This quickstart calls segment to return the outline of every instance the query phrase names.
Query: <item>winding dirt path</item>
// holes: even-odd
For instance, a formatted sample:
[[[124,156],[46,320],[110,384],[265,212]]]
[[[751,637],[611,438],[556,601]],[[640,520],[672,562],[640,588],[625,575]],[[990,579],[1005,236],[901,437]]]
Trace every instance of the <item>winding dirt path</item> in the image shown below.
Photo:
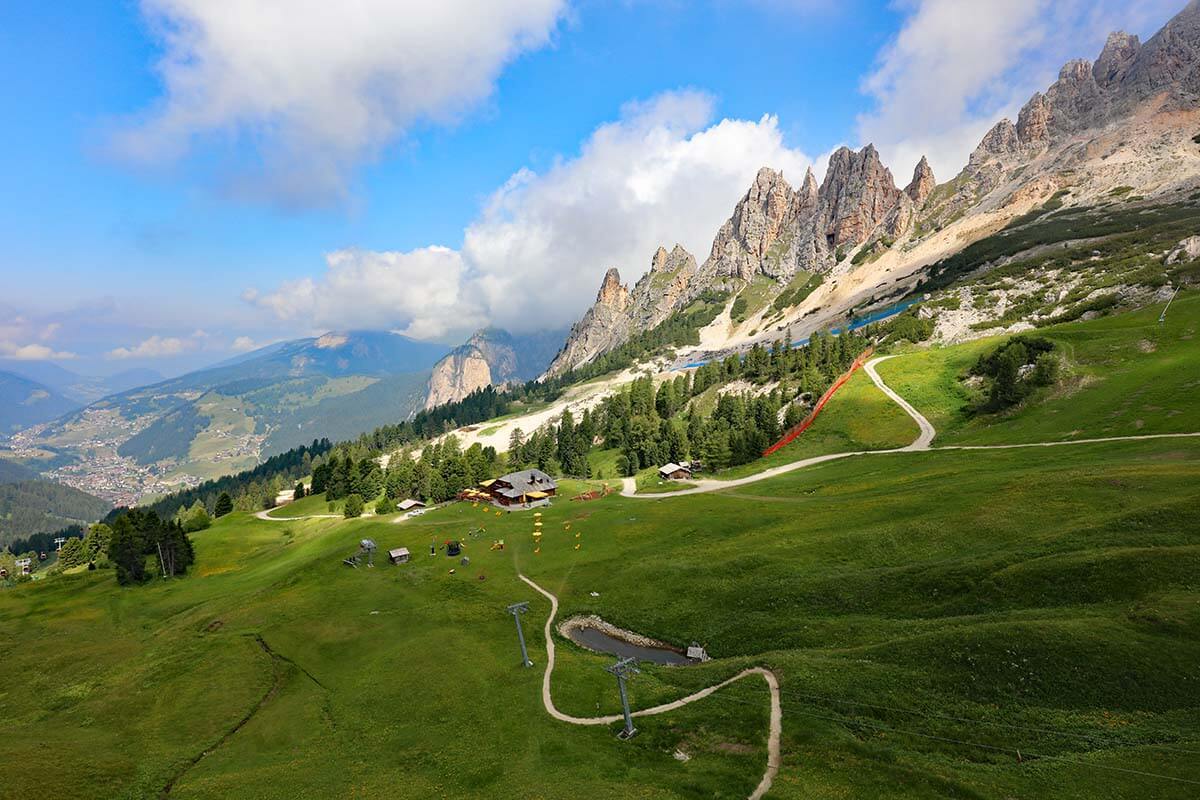
[[[759,784],[749,796],[749,800],[760,800],[771,787],[780,767],[782,723],[782,711],[779,684],[776,675],[766,668],[756,667],[744,670],[726,680],[674,701],[649,708],[631,712],[633,717],[649,717],[669,712],[710,696],[721,689],[747,677],[757,675],[764,679],[770,691],[770,717],[768,737],[768,756],[766,770]],[[558,598],[521,573],[519,578],[550,601],[551,609],[544,627],[547,658],[542,684],[542,700],[547,713],[556,720],[571,724],[585,726],[607,726],[623,720],[621,715],[590,717],[576,717],[559,711],[553,701],[551,690],[551,678],[555,664],[555,645],[552,633],[552,626],[558,612]]]
[[[901,448],[844,452],[811,457],[768,469],[750,476],[731,480],[719,480],[709,479],[693,481],[694,486],[676,491],[641,494],[636,493],[636,482],[634,478],[623,478],[621,496],[630,498],[648,500],[715,492],[755,483],[818,464],[855,456],[911,452],[965,450],[997,450],[1040,447],[1049,447],[1143,440],[1200,437],[1200,433],[1170,433],[1121,436],[1059,441],[987,445],[951,445],[934,448],[932,444],[937,430],[920,412],[884,382],[875,369],[878,364],[896,356],[890,355],[875,358],[863,365],[864,370],[878,388],[904,410],[917,423],[919,430],[918,437],[910,444]]]
[[[256,518],[261,520],[279,522],[300,521],[312,519],[340,519],[344,516],[340,514],[320,514],[285,517],[270,516],[269,512],[275,509],[268,509],[254,513]]]

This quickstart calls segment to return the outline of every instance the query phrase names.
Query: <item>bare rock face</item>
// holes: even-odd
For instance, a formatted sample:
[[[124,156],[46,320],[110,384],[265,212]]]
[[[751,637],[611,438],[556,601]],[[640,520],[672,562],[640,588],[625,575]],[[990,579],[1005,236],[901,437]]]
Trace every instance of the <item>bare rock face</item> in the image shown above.
[[[427,409],[466,398],[472,391],[494,384],[490,365],[481,351],[473,347],[458,348],[436,365],[431,376],[425,405]]]
[[[1192,0],[1181,12],[1140,48],[1116,85],[1135,103],[1166,92],[1176,101],[1194,101],[1200,94],[1200,2]]]
[[[597,296],[596,305],[622,312],[629,304],[629,290],[620,283],[619,271],[615,268],[610,268],[606,273]]]
[[[597,356],[625,342],[634,332],[651,330],[689,302],[691,288],[698,271],[695,258],[678,243],[670,252],[661,246],[652,257],[649,271],[642,276],[631,291],[621,284],[618,271],[610,268],[604,279],[595,303],[572,329],[565,344],[545,373],[551,376],[561,374],[589,362]]]
[[[616,268],[610,268],[604,278],[594,304],[571,329],[566,342],[547,370],[546,376],[559,375],[587,362],[629,338],[630,320],[626,312],[630,305],[631,297],[628,288],[621,284],[619,272]]]
[[[1141,49],[1141,43],[1137,36],[1122,32],[1113,32],[1108,38],[1102,53],[1093,66],[1093,78],[1099,87],[1108,88],[1123,81]]]
[[[691,283],[697,272],[696,259],[682,245],[677,244],[670,252],[660,246],[652,258],[650,270],[637,282],[631,294],[628,314],[632,330],[649,330],[666,320],[683,302],[689,291]]]
[[[836,151],[831,158],[828,171],[820,189],[818,210],[819,228],[827,250],[832,253],[861,244],[888,215],[900,200],[902,194],[896,186],[890,170],[883,166],[874,145],[868,145],[856,153],[844,147]]]
[[[806,173],[805,179],[799,192],[799,204],[801,209],[815,209],[819,198],[819,187],[811,167],[809,167]]]
[[[994,126],[984,137],[970,158],[969,165],[985,161],[991,157],[1004,156],[1017,152],[1020,147],[1020,140],[1017,129],[1009,119],[1003,119]]]
[[[936,187],[936,179],[927,158],[923,156],[915,169],[912,180],[903,192],[910,199],[915,207],[919,208],[923,206]]]
[[[732,280],[749,281],[768,259],[778,265],[785,262],[784,254],[779,250],[787,248],[786,236],[793,231],[797,220],[804,212],[811,209],[815,179],[806,178],[805,191],[798,193],[787,183],[782,174],[765,167],[759,171],[749,191],[736,206],[733,214],[717,233],[709,258],[701,270],[706,287],[725,286]],[[783,274],[785,269],[776,267],[775,272]]]
[[[454,350],[435,365],[430,378],[425,407],[430,408],[446,403],[461,400],[473,392],[488,386],[502,387],[516,381],[530,380],[539,376],[550,362],[562,342],[564,333],[560,331],[545,331],[515,336],[506,331],[494,328],[487,328],[476,332],[468,341]]]
[[[1043,94],[1037,93],[1021,110],[1018,119],[1016,130],[1019,143],[1040,145],[1049,142],[1050,107]]]
[[[1084,59],[1068,62],[1062,69],[1058,80],[1046,92],[1045,101],[1050,111],[1049,124],[1053,138],[1060,140],[1101,124],[1107,119],[1111,100],[1098,86],[1093,76],[1092,64]]]

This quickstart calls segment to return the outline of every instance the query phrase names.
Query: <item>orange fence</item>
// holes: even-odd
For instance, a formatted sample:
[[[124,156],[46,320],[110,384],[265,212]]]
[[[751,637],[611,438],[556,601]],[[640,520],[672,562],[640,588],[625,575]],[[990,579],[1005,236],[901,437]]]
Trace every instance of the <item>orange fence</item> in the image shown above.
[[[848,370],[840,376],[828,390],[823,394],[810,413],[804,420],[785,433],[781,439],[762,453],[764,457],[771,455],[792,442],[809,428],[831,398],[873,354],[873,347],[869,347],[859,355]]]

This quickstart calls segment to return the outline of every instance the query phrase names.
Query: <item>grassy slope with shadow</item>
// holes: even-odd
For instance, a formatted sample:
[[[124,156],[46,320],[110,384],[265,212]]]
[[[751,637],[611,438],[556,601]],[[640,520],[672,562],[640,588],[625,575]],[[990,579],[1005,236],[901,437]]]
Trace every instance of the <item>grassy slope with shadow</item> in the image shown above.
[[[930,419],[939,432],[934,445],[1012,443],[1162,433],[1195,432],[1200,430],[1200,349],[1196,338],[1200,324],[1200,294],[1190,293],[1177,297],[1164,324],[1158,324],[1161,305],[1087,322],[1044,328],[1037,333],[1056,342],[1067,367],[1057,387],[1041,392],[1016,409],[1000,415],[970,416],[963,411],[971,396],[960,380],[980,354],[992,350],[1003,340],[995,338],[903,356],[881,364],[878,370],[882,378]]]
[[[668,700],[760,663],[780,674],[784,700],[783,764],[772,797],[1192,798],[1200,777],[1200,472],[1200,440],[1119,442],[1051,449],[886,454],[842,460],[720,493],[649,501],[612,496],[587,503],[560,501],[545,511],[541,554],[533,554],[531,516],[456,504],[397,525],[385,520],[269,522],[234,513],[196,536],[198,572],[182,580],[122,590],[105,570],[0,591],[4,683],[0,691],[0,765],[33,764],[49,750],[58,754],[53,770],[4,769],[4,790],[25,798],[157,797],[173,776],[172,798],[345,797],[746,797],[765,764],[766,691],[759,683],[739,685],[676,713],[639,721],[640,736],[624,744],[610,730],[557,724],[541,709],[541,671],[520,669],[507,603],[531,600],[525,631],[539,666],[547,603],[516,580],[521,571],[561,597],[563,615],[594,612],[622,627],[678,644],[702,641],[716,660],[686,670],[649,666],[629,684],[635,708]],[[1057,437],[1120,406],[1128,360],[1115,359],[1112,373],[1078,391],[1080,414],[1039,416],[1057,400],[1043,398],[988,433]],[[561,641],[553,691],[560,709],[580,716],[619,710],[606,659]],[[366,536],[416,554],[408,566],[351,570],[339,563]],[[1101,336],[1081,325],[1076,358],[1086,344],[1117,353],[1146,334],[1134,322]],[[429,542],[465,537],[470,564],[427,554]],[[938,361],[889,361],[932,365],[928,380],[912,372],[913,385],[937,387]],[[1177,354],[1165,341],[1139,367]],[[584,485],[564,481],[563,495],[575,495]],[[248,719],[279,675],[279,687]],[[1158,373],[1174,379],[1184,360]]]

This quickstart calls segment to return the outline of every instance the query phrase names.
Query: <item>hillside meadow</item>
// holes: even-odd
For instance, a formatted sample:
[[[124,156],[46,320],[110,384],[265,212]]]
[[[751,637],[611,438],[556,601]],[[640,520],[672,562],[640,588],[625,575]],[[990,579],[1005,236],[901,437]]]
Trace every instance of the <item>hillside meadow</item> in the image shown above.
[[[525,573],[560,598],[562,616],[591,612],[627,629],[681,645],[702,642],[715,660],[683,669],[647,665],[629,684],[635,708],[665,702],[760,664],[777,672],[783,695],[783,764],[769,797],[1192,798],[1200,782],[1200,438],[1179,438],[1020,449],[873,454],[836,461],[721,492],[683,497],[567,500],[585,486],[569,481],[543,517],[545,537],[534,553],[531,516],[459,503],[410,519],[267,521],[236,512],[194,537],[198,565],[186,579],[121,589],[108,571],[87,572],[0,591],[0,795],[26,798],[747,797],[766,764],[767,691],[761,682],[741,682],[677,712],[639,720],[639,736],[621,743],[610,728],[579,728],[551,720],[540,701],[547,602],[516,578]],[[1200,305],[1183,297],[1160,329],[1156,310],[1047,330],[1069,359],[1061,384],[988,421],[963,414],[959,378],[987,342],[903,355],[880,366],[881,375],[934,422],[944,443],[1032,441],[1197,429],[1193,336]],[[608,659],[560,640],[553,689],[559,709],[582,717],[620,710]],[[854,403],[889,421],[877,441],[905,443],[911,434],[857,378],[842,407],[829,405],[826,436],[864,442]],[[524,625],[536,668],[522,669],[508,603],[531,601]],[[374,537],[381,549],[373,570],[342,565],[362,537]],[[429,550],[450,538],[464,540],[469,565]],[[414,552],[411,564],[389,566],[381,552],[400,545]]]

